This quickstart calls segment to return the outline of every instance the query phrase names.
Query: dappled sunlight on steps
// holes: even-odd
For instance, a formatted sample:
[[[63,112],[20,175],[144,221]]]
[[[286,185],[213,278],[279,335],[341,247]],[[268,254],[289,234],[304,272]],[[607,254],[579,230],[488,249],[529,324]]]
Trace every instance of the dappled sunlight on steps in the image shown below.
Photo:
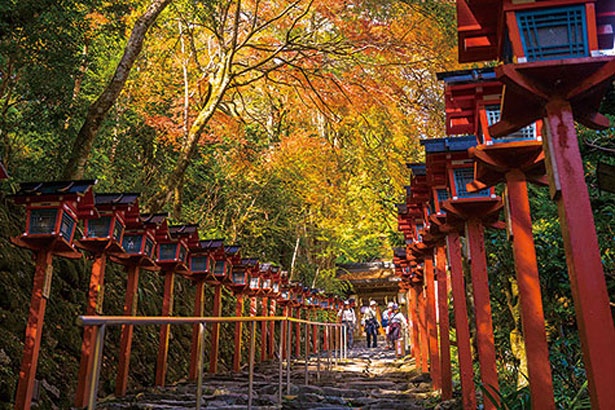
[[[320,378],[316,372],[317,363],[315,355],[309,361],[309,385],[305,385],[305,363],[301,360],[295,362],[292,369],[290,395],[283,394],[283,409],[327,409],[332,410],[353,408],[358,409],[403,409],[408,410],[432,408],[437,401],[436,393],[432,392],[428,374],[418,374],[414,366],[414,358],[396,358],[392,350],[356,348],[350,350],[346,364],[339,363],[328,371],[326,354],[320,357]],[[151,389],[127,396],[121,400],[110,397],[99,402],[98,409],[109,410],[132,409],[195,409],[195,384],[182,383],[162,389]],[[248,372],[243,372],[235,375],[206,375],[202,409],[246,409],[248,401]],[[253,409],[278,409],[278,362],[269,362],[258,364],[255,371]]]

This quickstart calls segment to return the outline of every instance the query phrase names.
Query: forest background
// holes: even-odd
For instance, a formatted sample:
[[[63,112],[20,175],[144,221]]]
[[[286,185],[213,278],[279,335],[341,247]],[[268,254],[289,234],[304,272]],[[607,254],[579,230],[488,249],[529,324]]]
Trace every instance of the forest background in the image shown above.
[[[292,271],[293,279],[342,295],[350,289],[335,278],[336,264],[392,259],[392,247],[404,244],[397,229],[396,204],[403,202],[409,174],[406,163],[423,161],[419,139],[444,135],[443,87],[434,74],[463,67],[456,63],[455,5],[453,0],[261,0],[156,0],[152,1],[60,0],[10,0],[0,3],[0,157],[12,177],[1,184],[0,212],[0,407],[13,401],[20,362],[33,272],[31,255],[10,245],[9,238],[23,231],[24,213],[7,198],[23,181],[96,178],[96,192],[139,192],[142,211],[168,211],[171,223],[197,223],[202,238],[224,238],[226,243],[241,243],[243,254],[276,263]],[[587,404],[587,393],[556,210],[544,188],[531,187],[532,210],[558,404],[567,409]],[[41,385],[40,401],[44,407],[69,407],[76,383],[81,333],[73,319],[84,310],[90,263],[85,257],[76,263],[57,259],[38,373]],[[489,232],[487,244],[497,346],[505,394],[510,402],[527,400],[517,297],[510,246],[503,232]],[[599,132],[579,130],[611,301],[615,300],[615,206],[612,193],[598,191],[594,172],[598,161],[614,164],[614,129]],[[131,386],[152,385],[155,335],[147,332],[136,336]],[[139,314],[159,314],[162,279],[153,274],[141,279]],[[107,273],[104,312],[120,314],[125,276],[118,266]],[[182,346],[189,345],[189,331],[179,330],[171,340],[170,382],[186,376]],[[110,332],[102,392],[112,392],[118,335]],[[188,282],[178,284],[177,314],[191,315],[192,288]],[[615,116],[615,96],[611,90],[603,106],[603,113]]]

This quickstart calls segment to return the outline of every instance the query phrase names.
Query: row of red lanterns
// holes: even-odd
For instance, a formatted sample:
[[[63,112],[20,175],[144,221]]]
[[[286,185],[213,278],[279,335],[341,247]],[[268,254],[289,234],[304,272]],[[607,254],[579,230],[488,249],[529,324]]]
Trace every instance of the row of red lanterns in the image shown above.
[[[220,315],[220,288],[225,287],[238,297],[263,298],[284,307],[313,310],[320,309],[333,310],[341,308],[342,301],[319,290],[306,287],[299,283],[289,283],[288,273],[273,263],[260,263],[257,259],[241,258],[241,247],[237,245],[225,245],[222,239],[199,240],[197,225],[168,225],[166,214],[143,214],[139,212],[138,194],[132,193],[93,193],[94,180],[22,183],[19,190],[13,197],[15,203],[26,205],[26,225],[24,234],[11,239],[14,244],[34,251],[38,256],[24,351],[15,408],[24,409],[30,408],[45,308],[51,282],[53,256],[79,259],[84,251],[94,256],[86,314],[101,314],[105,259],[127,266],[128,280],[126,295],[125,314],[136,314],[135,300],[139,269],[163,273],[165,280],[162,315],[167,316],[172,313],[173,281],[176,274],[189,279],[198,286],[194,312],[202,315],[202,291],[205,284],[215,287],[214,315]],[[86,327],[82,349],[82,360],[76,402],[77,407],[85,404],[85,392],[88,387],[95,330]],[[132,331],[125,328],[122,332],[122,340],[116,393],[125,395]],[[162,326],[156,380],[158,385],[164,385],[170,326]],[[219,326],[214,323],[211,359],[217,361],[217,338]]]

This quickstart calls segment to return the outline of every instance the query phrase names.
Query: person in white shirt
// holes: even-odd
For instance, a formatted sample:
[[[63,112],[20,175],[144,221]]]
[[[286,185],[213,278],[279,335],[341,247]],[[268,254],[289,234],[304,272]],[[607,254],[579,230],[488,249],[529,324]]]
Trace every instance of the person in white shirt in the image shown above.
[[[391,345],[395,347],[395,341],[403,337],[402,329],[405,329],[407,326],[407,321],[403,314],[399,311],[399,307],[396,303],[393,306],[393,313],[389,320],[389,326],[388,339]]]
[[[347,338],[347,347],[352,349],[353,343],[353,331],[356,325],[356,315],[354,310],[350,305],[349,301],[345,300],[344,303],[344,307],[338,313],[338,318],[340,318],[343,325],[345,326]]]

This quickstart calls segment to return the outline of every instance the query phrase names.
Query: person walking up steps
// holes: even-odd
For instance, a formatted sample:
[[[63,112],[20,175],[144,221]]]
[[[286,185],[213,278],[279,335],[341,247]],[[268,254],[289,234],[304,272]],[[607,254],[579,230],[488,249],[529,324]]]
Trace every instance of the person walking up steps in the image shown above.
[[[356,325],[356,315],[354,311],[350,305],[350,303],[347,299],[344,303],[344,307],[338,313],[338,319],[339,317],[346,330],[347,340],[347,347],[348,349],[352,348],[353,344],[353,332]]]
[[[403,337],[402,329],[406,329],[407,325],[407,321],[403,314],[399,311],[399,307],[396,303],[393,306],[393,313],[389,320],[389,324],[388,341],[393,348],[395,348],[397,340]]]
[[[377,339],[378,329],[380,325],[377,318],[377,303],[374,299],[370,301],[370,306],[366,309],[361,321],[365,331],[366,335],[367,344],[367,348],[377,348]]]
[[[390,325],[390,320],[394,314],[393,310],[394,302],[389,302],[386,310],[382,314],[382,325],[385,329],[385,333],[386,349],[392,349],[393,345],[390,343],[389,334],[391,328]]]

